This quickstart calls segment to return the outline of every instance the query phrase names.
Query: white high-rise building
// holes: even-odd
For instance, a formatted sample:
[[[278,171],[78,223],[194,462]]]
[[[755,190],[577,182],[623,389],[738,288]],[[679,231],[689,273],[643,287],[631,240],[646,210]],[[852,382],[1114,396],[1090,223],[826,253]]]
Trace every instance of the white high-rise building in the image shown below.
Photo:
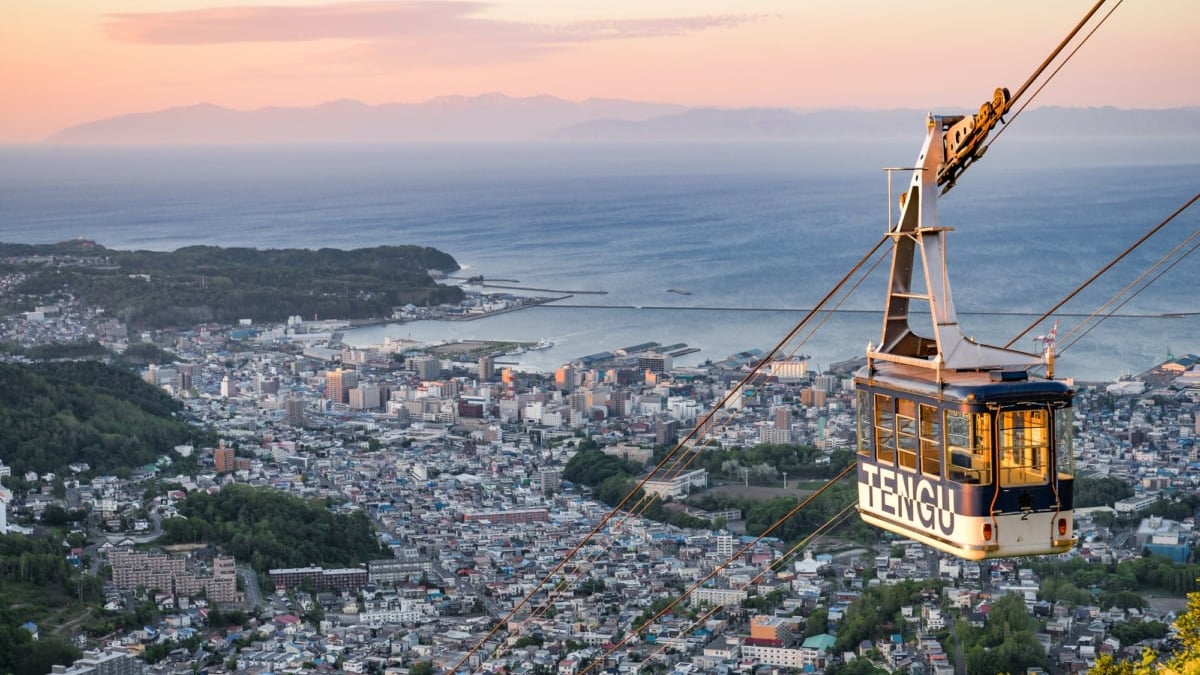
[[[13,496],[11,491],[0,485],[0,534],[5,534],[8,532],[7,519],[7,511],[8,505],[12,500]]]
[[[727,531],[722,530],[716,537],[716,552],[719,560],[723,562],[728,560],[733,556],[734,550],[734,538],[732,534]]]

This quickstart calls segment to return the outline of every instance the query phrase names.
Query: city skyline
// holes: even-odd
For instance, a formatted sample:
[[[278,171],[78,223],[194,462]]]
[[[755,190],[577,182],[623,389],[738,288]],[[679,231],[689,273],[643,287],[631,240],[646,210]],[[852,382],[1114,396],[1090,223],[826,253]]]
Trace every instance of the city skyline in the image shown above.
[[[929,2],[788,3],[776,0],[747,7],[725,0],[610,3],[602,7],[528,0],[491,3],[411,0],[346,2],[278,0],[272,4],[216,4],[209,0],[116,0],[101,7],[68,3],[6,3],[0,42],[0,78],[13,95],[0,118],[0,143],[36,142],[65,127],[117,115],[207,103],[243,110],[274,106],[303,106],[349,98],[369,104],[419,102],[442,96],[499,93],[517,97],[547,95],[573,100],[608,98],[713,107],[884,108],[978,105],[996,85],[1017,88],[1093,3],[1085,2],[1046,4],[1025,0],[998,5],[955,7]],[[1183,0],[1121,5],[1033,105],[1163,108],[1200,105],[1200,42],[1190,39],[1200,8]]]

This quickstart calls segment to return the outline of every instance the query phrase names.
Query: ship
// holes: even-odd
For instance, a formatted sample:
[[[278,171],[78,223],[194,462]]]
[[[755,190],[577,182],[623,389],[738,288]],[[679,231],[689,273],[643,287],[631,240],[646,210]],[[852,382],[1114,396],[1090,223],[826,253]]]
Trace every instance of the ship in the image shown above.
[[[548,349],[554,346],[554,342],[543,338],[535,345],[530,346],[526,348],[526,351],[539,351]]]

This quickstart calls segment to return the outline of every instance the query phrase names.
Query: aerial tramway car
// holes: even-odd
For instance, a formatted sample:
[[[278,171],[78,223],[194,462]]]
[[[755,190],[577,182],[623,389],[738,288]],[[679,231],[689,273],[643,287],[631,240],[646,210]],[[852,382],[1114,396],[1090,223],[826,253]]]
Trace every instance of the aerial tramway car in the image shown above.
[[[863,521],[963,558],[972,559],[1063,553],[1073,546],[1072,386],[1053,377],[1053,338],[1048,339],[1041,355],[981,344],[963,335],[957,323],[947,274],[943,238],[948,229],[938,226],[936,205],[939,187],[951,186],[964,167],[980,155],[980,145],[1009,100],[1004,89],[975,116],[930,116],[928,134],[907,189],[900,197],[900,215],[888,233],[894,248],[881,343],[867,348],[867,365],[856,374],[858,508]],[[932,330],[928,337],[917,335],[909,321],[927,314]],[[910,303],[920,304],[909,317]]]

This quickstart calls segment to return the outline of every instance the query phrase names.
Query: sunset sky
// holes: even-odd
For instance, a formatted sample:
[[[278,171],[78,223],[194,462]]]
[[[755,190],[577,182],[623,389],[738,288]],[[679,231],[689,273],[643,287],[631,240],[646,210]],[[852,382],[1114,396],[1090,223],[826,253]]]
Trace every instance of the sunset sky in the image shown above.
[[[64,127],[111,116],[207,102],[242,110],[271,106],[304,106],[346,97],[368,103],[417,102],[444,95],[498,92],[514,96],[548,94],[572,100],[600,97],[719,107],[775,106],[802,109],[841,107],[894,108],[976,107],[1000,84],[1015,90],[1092,4],[1093,0],[1015,0],[984,2],[937,0],[658,0],[591,2],[572,0],[363,0],[263,0],[257,3],[207,0],[0,0],[0,143],[37,141]],[[1200,105],[1200,3],[1195,0],[1127,0],[1033,104],[1149,108]]]

